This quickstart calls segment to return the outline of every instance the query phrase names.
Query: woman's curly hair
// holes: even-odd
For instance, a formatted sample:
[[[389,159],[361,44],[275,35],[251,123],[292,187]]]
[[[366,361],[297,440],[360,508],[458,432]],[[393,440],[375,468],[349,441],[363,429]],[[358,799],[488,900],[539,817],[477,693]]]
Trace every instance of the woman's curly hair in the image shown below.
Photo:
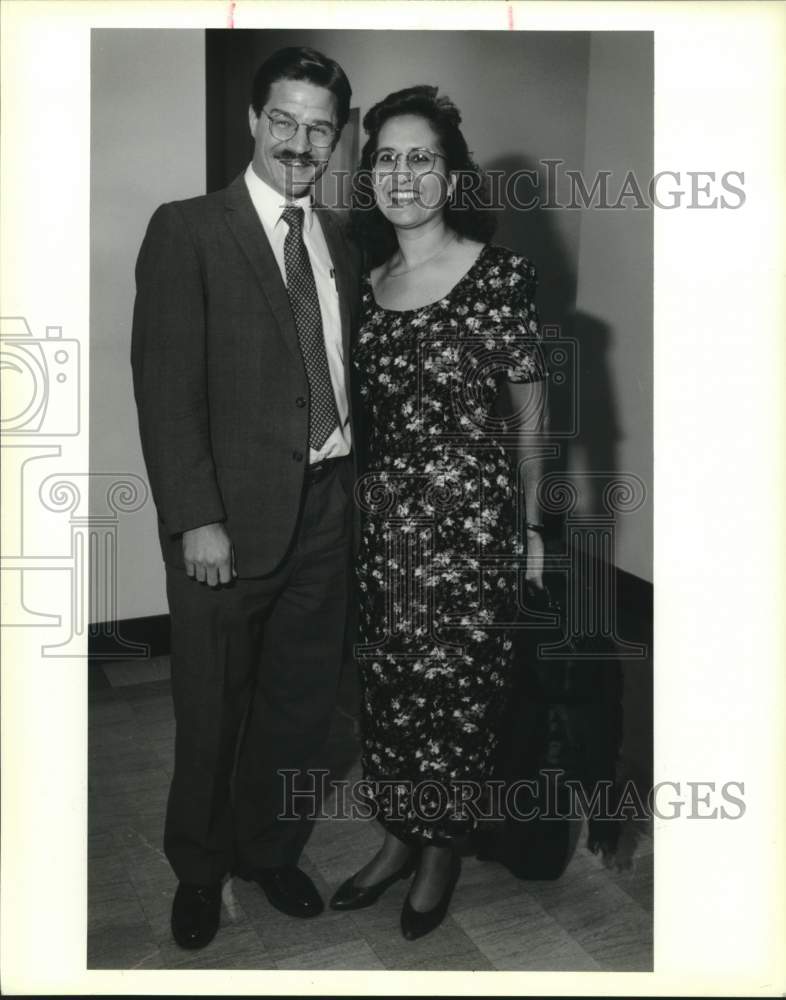
[[[379,134],[386,121],[403,115],[413,115],[426,119],[438,138],[446,159],[446,170],[455,175],[456,185],[453,196],[444,207],[445,223],[458,235],[485,242],[491,238],[496,226],[496,220],[489,206],[487,179],[472,157],[460,128],[461,116],[457,107],[446,95],[438,96],[438,87],[421,85],[392,93],[371,108],[363,118],[363,127],[368,136],[362,151],[360,167],[354,178],[352,201],[352,226],[355,237],[362,248],[366,266],[370,268],[382,263],[393,253],[397,245],[394,228],[377,207],[371,180],[371,158],[377,147]]]

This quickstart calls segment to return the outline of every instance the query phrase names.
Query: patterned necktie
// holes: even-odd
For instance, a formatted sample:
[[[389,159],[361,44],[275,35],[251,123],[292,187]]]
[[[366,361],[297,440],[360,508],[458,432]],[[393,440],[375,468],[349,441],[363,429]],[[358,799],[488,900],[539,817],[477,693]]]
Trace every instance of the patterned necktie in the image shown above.
[[[313,449],[319,450],[337,427],[339,420],[324,341],[320,308],[314,276],[302,232],[305,213],[301,207],[287,206],[281,216],[289,228],[284,243],[284,254],[287,289],[296,324],[310,392],[309,444]]]

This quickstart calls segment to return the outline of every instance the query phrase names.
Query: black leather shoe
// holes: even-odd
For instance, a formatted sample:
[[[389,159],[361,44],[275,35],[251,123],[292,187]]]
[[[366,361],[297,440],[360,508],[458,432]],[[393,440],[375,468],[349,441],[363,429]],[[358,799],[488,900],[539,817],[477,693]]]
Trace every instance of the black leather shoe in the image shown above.
[[[241,876],[257,882],[265,893],[271,905],[287,915],[299,917],[312,917],[321,913],[325,906],[312,880],[301,870],[294,865],[288,865],[274,868],[258,868],[248,872],[238,872]]]
[[[449,877],[441,898],[437,905],[428,911],[422,912],[416,910],[411,906],[408,894],[403,906],[401,914],[401,930],[404,937],[409,940],[414,940],[427,934],[437,927],[444,919],[456,884],[460,873],[460,859],[454,854],[451,861],[451,869]]]
[[[330,901],[330,907],[335,910],[341,911],[361,909],[374,904],[389,887],[399,880],[408,878],[414,871],[416,859],[412,856],[400,869],[371,886],[355,886],[354,881],[356,874],[346,880],[336,891]]]
[[[177,944],[185,949],[198,949],[206,946],[214,938],[219,926],[221,899],[221,883],[205,886],[191,885],[180,883],[176,891],[172,906],[171,923],[172,934]]]

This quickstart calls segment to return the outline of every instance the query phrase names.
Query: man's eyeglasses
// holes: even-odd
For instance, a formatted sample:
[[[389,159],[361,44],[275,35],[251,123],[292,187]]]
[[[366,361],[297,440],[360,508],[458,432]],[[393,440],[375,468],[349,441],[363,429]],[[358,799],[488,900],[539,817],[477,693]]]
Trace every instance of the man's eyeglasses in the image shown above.
[[[305,129],[308,142],[315,147],[328,147],[332,145],[339,131],[329,123],[322,122],[313,124],[300,123],[290,116],[282,112],[275,112],[272,116],[264,108],[260,110],[268,119],[269,131],[274,138],[283,141],[293,138],[302,124]]]
[[[420,175],[430,172],[434,169],[437,158],[447,159],[444,155],[425,147],[416,147],[404,153],[397,153],[393,150],[388,148],[382,148],[375,151],[371,158],[371,167],[373,172],[378,175],[390,174],[397,170],[400,159],[404,157],[407,170],[416,175]]]

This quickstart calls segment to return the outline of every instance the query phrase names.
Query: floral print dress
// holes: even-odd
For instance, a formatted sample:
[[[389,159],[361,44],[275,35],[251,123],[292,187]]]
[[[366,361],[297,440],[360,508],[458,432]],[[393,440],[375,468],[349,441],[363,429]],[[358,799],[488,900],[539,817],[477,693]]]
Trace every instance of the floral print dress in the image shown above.
[[[518,505],[515,470],[500,437],[506,428],[493,409],[502,381],[526,382],[545,377],[534,302],[535,270],[525,258],[490,243],[445,298],[417,309],[394,311],[377,306],[368,277],[364,281],[361,329],[353,362],[366,440],[365,459],[355,494],[361,508],[362,530],[357,568],[360,608],[356,652],[361,684],[362,761],[367,795],[378,818],[400,838],[441,843],[475,825],[470,801],[478,799],[477,787],[488,778],[512,668],[513,647],[508,626],[515,621],[523,575],[523,547],[516,526],[525,519]]]

